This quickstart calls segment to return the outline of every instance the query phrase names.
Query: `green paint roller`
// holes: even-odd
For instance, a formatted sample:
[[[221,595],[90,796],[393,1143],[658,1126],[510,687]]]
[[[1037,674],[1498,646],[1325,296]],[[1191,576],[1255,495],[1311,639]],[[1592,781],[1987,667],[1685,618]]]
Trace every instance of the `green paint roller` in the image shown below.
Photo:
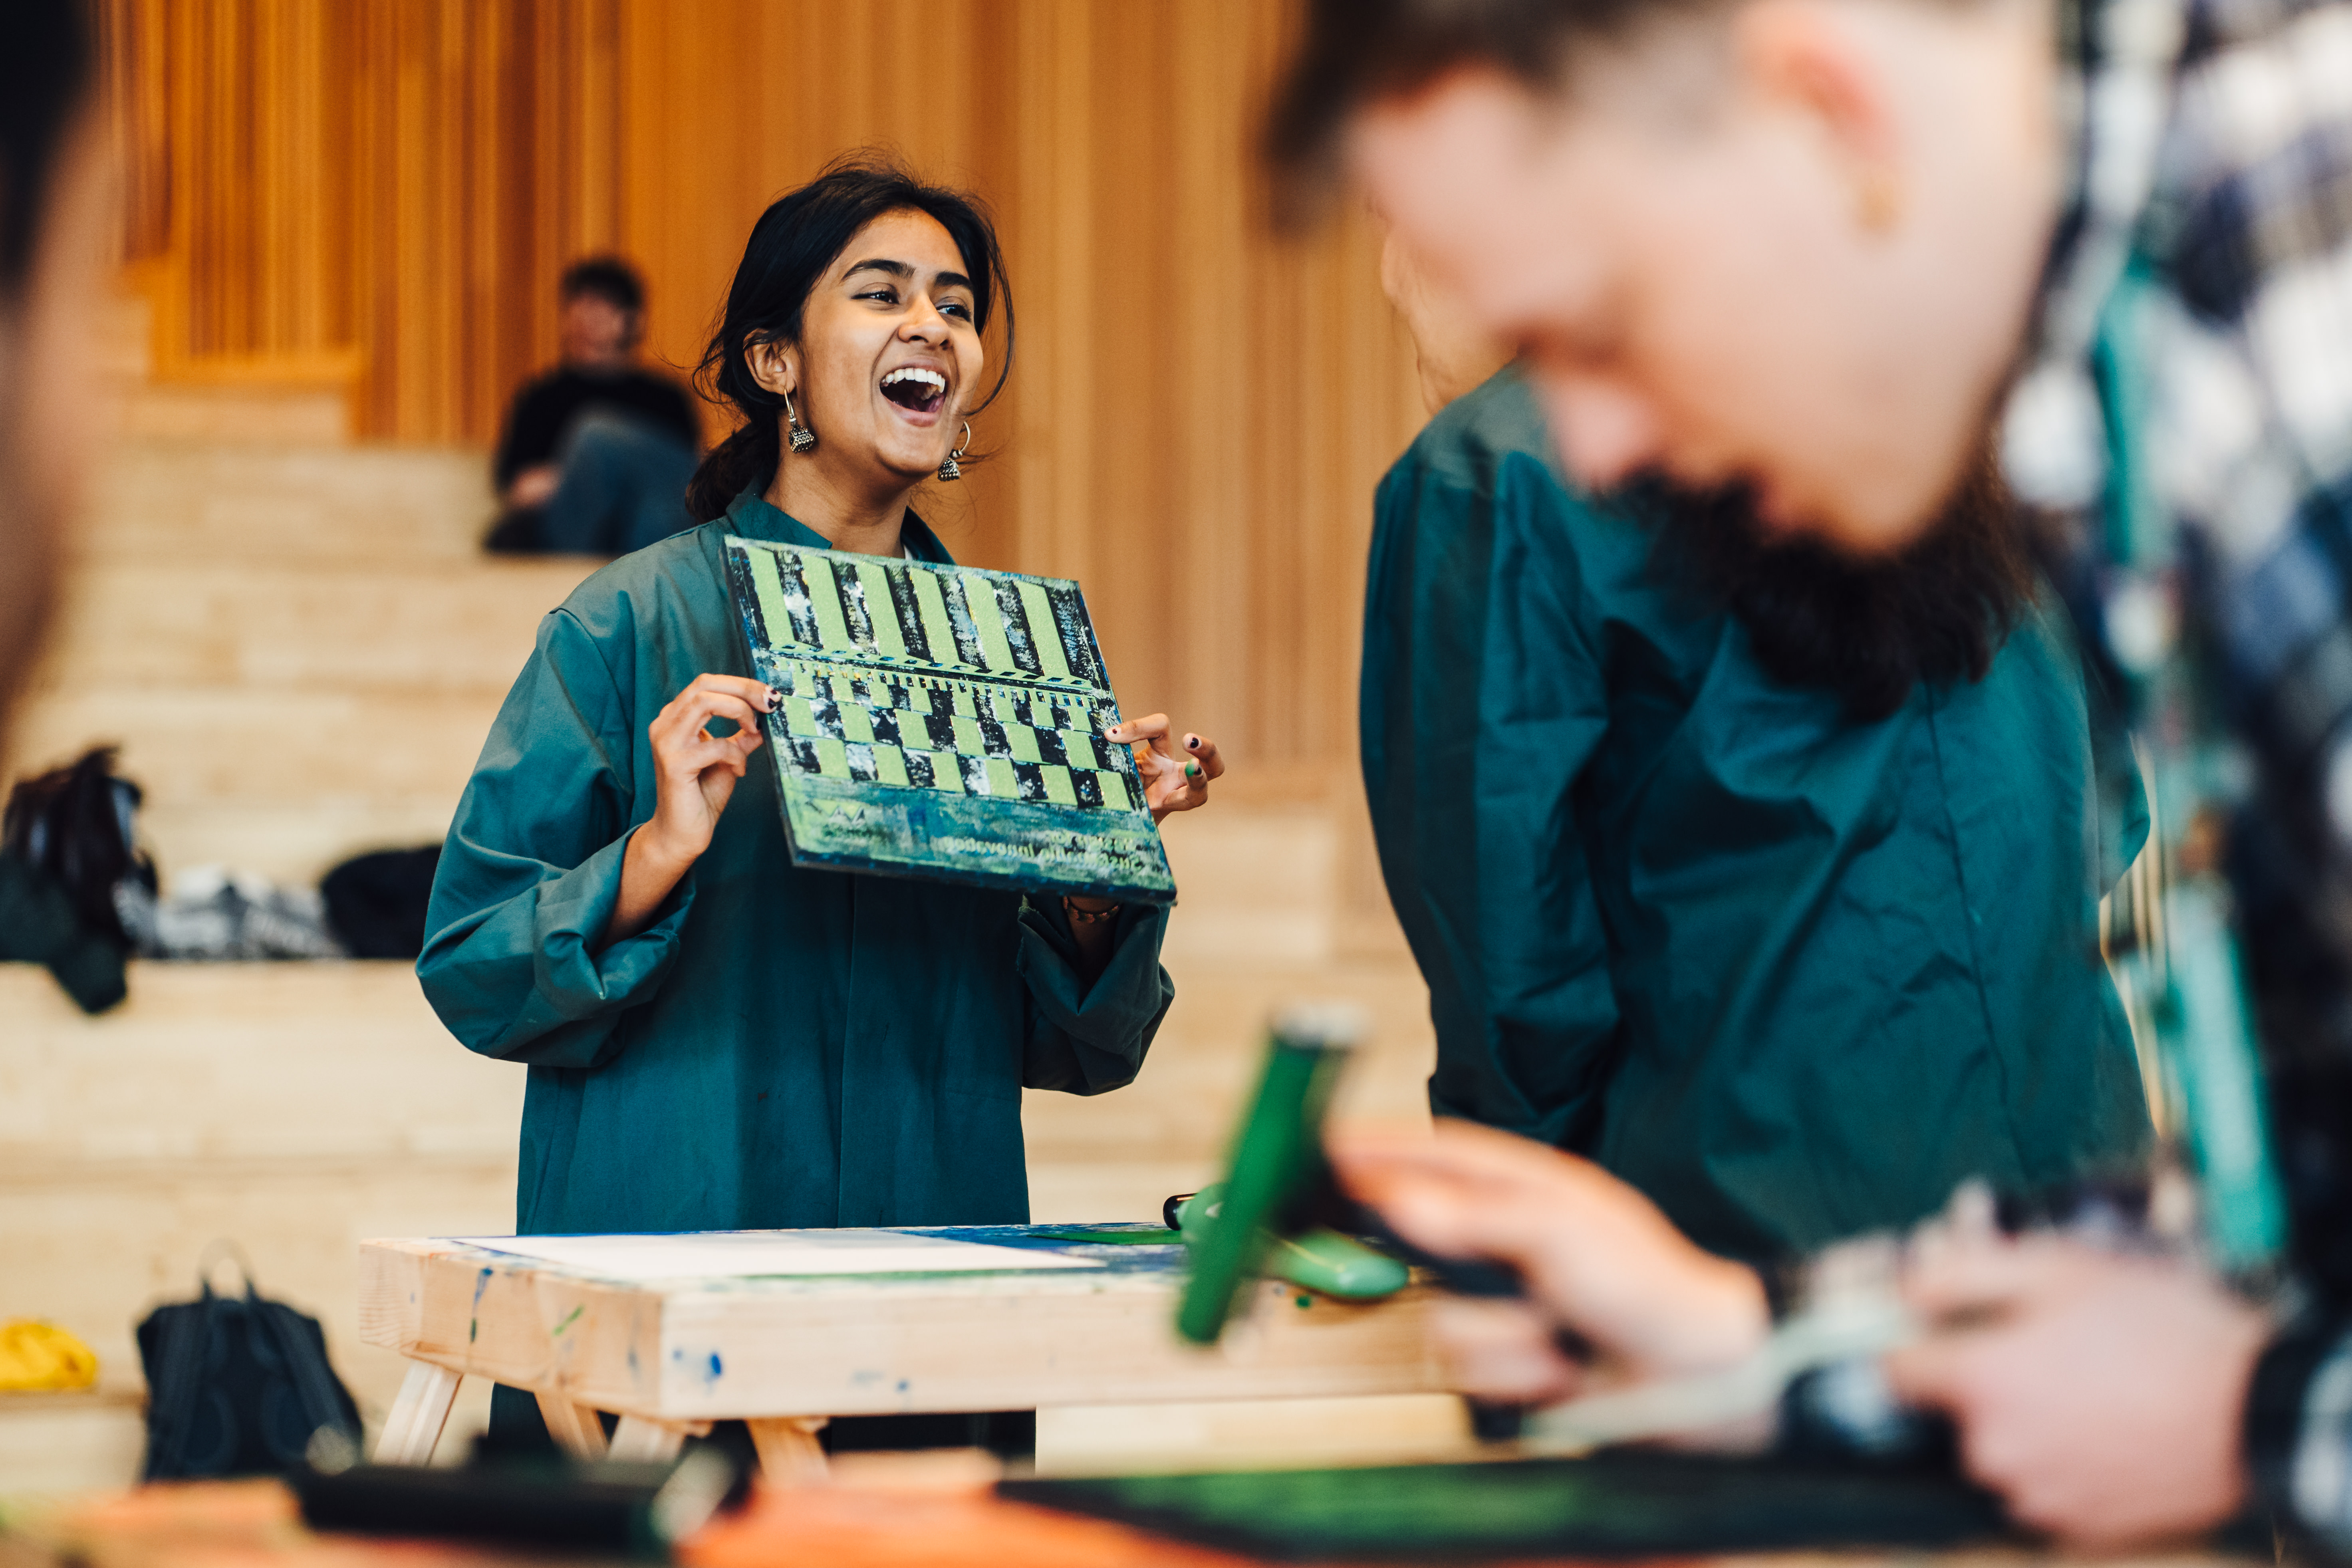
[[[1367,1026],[1360,1010],[1339,1005],[1299,1005],[1277,1013],[1272,1025],[1265,1068],[1229,1148],[1224,1181],[1185,1200],[1173,1215],[1187,1245],[1191,1268],[1177,1316],[1178,1333],[1196,1344],[1215,1343],[1246,1283],[1269,1275],[1344,1300],[1373,1300],[1402,1289],[1410,1277],[1406,1265],[1312,1220],[1312,1208],[1331,1185],[1321,1148],[1321,1129],[1331,1091]]]

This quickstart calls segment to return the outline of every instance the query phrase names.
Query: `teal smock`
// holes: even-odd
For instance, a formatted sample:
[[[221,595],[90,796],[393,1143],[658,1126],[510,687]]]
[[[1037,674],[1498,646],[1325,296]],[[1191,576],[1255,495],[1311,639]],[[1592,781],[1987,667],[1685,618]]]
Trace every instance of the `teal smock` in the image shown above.
[[[751,674],[722,574],[726,533],[824,548],[823,538],[747,490],[722,518],[622,558],[591,577],[541,624],[536,648],[504,703],[460,804],[438,866],[417,974],[439,1017],[473,1051],[529,1065],[516,1216],[519,1233],[1017,1223],[1028,1218],[1020,1097],[1024,1087],[1096,1094],[1132,1081],[1174,991],[1158,961],[1167,911],[1131,903],[1118,917],[1108,967],[1088,986],[1058,900],[792,866],[782,834],[772,753],[756,753],[699,860],[641,933],[594,951],[616,900],[627,837],[656,805],[648,722],[700,673]],[[903,539],[916,559],[947,563],[947,552],[910,513]]]
[[[1781,686],[1762,673],[1737,619],[1654,572],[1654,519],[1570,493],[1554,474],[1542,412],[1516,370],[1507,369],[1436,417],[1381,485],[1370,563],[1360,698],[1361,757],[1387,888],[1431,990],[1438,1051],[1432,1107],[1584,1152],[1643,1191],[1703,1246],[1760,1258],[1927,1215],[1973,1174],[2003,1190],[2035,1190],[2137,1161],[2151,1133],[2129,1032],[2094,942],[2096,898],[2147,831],[2135,777],[2105,854],[2079,658],[2052,608],[2030,607],[1979,682],[1919,689],[1885,721],[1853,722],[1834,692]]]

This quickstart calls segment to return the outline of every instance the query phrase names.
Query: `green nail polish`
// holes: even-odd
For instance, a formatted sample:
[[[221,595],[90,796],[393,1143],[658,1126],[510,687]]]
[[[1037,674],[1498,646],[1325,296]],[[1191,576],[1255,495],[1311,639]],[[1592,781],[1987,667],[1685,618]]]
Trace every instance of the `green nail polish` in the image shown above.
[[[1200,764],[1194,762],[1187,762],[1185,768],[1185,773],[1188,778],[1198,778],[1201,773]]]

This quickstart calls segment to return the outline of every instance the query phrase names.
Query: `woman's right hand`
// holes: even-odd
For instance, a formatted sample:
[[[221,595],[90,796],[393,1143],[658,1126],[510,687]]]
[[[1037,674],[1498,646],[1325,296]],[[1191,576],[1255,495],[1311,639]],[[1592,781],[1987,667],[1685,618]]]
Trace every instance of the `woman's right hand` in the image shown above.
[[[751,679],[706,673],[699,676],[658,712],[648,728],[656,777],[656,814],[639,833],[655,840],[648,849],[684,870],[707,848],[720,817],[751,758],[764,742],[760,717],[772,709],[778,696],[771,689]],[[737,728],[724,739],[711,735],[706,726],[714,719],[729,719]]]
[[[632,837],[624,858],[621,888],[601,946],[635,935],[652,922],[654,914],[709,844],[719,820],[751,757],[765,742],[760,716],[772,710],[779,697],[772,689],[751,679],[706,673],[699,676],[658,712],[648,727],[656,773],[656,802],[654,816]],[[724,738],[711,735],[706,727],[714,718],[732,721],[736,731]]]

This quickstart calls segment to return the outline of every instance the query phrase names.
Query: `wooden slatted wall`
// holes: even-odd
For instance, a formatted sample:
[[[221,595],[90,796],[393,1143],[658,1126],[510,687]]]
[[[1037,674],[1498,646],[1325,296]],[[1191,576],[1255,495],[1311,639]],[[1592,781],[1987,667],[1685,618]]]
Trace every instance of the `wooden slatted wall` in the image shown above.
[[[571,257],[608,247],[634,257],[649,277],[656,357],[690,365],[760,207],[845,148],[890,145],[929,174],[979,189],[1003,220],[1020,316],[1019,368],[1008,397],[981,421],[976,445],[997,458],[927,504],[965,559],[1083,578],[1128,702],[1165,706],[1262,769],[1309,776],[1341,766],[1352,747],[1357,605],[1371,485],[1418,424],[1407,346],[1378,292],[1373,240],[1360,217],[1307,244],[1278,243],[1261,229],[1247,142],[1287,26],[1287,8],[1254,0],[105,0],[110,63],[131,159],[123,250],[163,289],[158,363],[314,375],[349,365],[362,433],[399,440],[488,442],[510,387],[554,351],[553,277]]]

